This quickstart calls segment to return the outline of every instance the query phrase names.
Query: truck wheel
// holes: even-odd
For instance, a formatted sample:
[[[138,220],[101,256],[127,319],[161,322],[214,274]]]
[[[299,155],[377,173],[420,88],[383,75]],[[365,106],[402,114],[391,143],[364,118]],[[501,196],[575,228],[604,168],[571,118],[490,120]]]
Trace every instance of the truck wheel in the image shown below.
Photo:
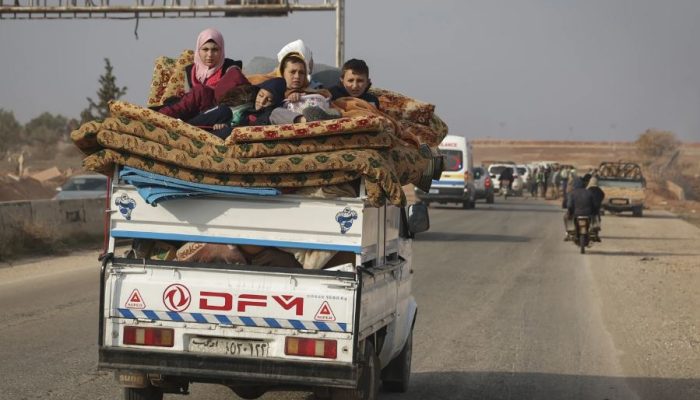
[[[495,203],[494,202],[494,197],[493,193],[489,195],[486,199],[486,203],[491,204]]]
[[[236,387],[231,387],[231,390],[238,396],[244,399],[249,400],[257,399],[266,393],[266,388],[261,386],[240,386]]]
[[[473,203],[470,201],[464,201],[462,204],[462,208],[465,209],[470,209],[474,208],[474,203]]]
[[[382,371],[382,380],[383,386],[387,391],[403,393],[407,391],[410,377],[411,369],[412,347],[412,330],[408,336],[407,340],[400,354],[389,363]]]
[[[360,368],[360,373],[357,388],[351,389],[333,389],[331,395],[332,400],[376,400],[378,396],[380,381],[380,363],[371,341],[367,338],[364,345],[364,350]]]
[[[124,388],[124,400],[163,400],[163,394],[162,390],[153,386],[149,386],[145,388]]]
[[[643,208],[641,207],[637,207],[633,209],[633,216],[638,217],[642,217],[643,215]]]

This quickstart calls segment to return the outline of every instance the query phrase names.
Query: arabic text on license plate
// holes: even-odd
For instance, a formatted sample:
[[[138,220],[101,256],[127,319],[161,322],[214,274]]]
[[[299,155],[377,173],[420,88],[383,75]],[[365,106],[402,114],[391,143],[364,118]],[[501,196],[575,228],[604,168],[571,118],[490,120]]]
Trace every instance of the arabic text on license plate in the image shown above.
[[[241,340],[223,338],[201,337],[191,337],[189,344],[189,351],[192,352],[218,354],[229,355],[243,357],[264,357],[268,356],[269,345],[263,341]]]
[[[429,192],[431,194],[439,194],[439,189],[430,189]]]

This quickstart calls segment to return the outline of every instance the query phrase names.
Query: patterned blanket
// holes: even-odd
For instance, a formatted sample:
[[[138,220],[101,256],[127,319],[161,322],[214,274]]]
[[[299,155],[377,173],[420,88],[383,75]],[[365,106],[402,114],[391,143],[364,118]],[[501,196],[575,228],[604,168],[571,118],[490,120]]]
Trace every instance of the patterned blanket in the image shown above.
[[[395,133],[405,135],[402,139],[411,142],[406,136],[413,136],[419,139],[420,143],[424,143],[435,149],[445,136],[448,130],[447,126],[434,112],[435,106],[415,99],[396,92],[378,88],[371,88],[370,92],[378,97],[383,116],[390,118],[401,126],[402,130]],[[165,100],[171,97],[181,97],[185,92],[185,67],[193,63],[194,55],[193,50],[184,50],[178,58],[158,57],[155,62],[147,106],[162,105]],[[335,101],[334,107],[347,111],[347,101]],[[359,107],[357,102],[351,102],[353,107]],[[249,75],[250,80],[255,77]]]
[[[436,147],[447,133],[447,126],[434,112],[434,106],[387,90],[371,89],[379,99],[382,112],[359,99],[345,98],[333,102],[333,107],[341,111],[343,118],[299,124],[244,127],[235,128],[230,136],[224,140],[176,119],[130,103],[114,101],[110,104],[111,117],[103,121],[87,122],[71,133],[72,140],[86,156],[83,162],[85,169],[111,175],[119,164],[195,183],[245,187],[275,187],[289,192],[296,189],[345,184],[364,176],[368,205],[379,206],[387,201],[398,206],[405,206],[406,199],[401,186],[411,183],[425,186],[429,179]],[[193,62],[193,52],[185,49],[178,59],[160,57],[156,59],[148,105],[161,105],[166,98],[184,95],[185,85],[184,68]]]
[[[405,142],[394,135],[391,122],[380,116],[368,114],[331,120],[298,124],[236,128],[226,141],[183,122],[132,104],[114,101],[110,107],[112,117],[101,122],[92,120],[70,134],[76,146],[87,155],[83,163],[86,169],[110,175],[117,164],[124,165],[193,182],[230,186],[292,188],[331,185],[350,182],[364,175],[369,205],[380,206],[387,199],[391,204],[402,206],[406,200],[401,186],[410,183],[419,183],[433,160],[430,152]]]

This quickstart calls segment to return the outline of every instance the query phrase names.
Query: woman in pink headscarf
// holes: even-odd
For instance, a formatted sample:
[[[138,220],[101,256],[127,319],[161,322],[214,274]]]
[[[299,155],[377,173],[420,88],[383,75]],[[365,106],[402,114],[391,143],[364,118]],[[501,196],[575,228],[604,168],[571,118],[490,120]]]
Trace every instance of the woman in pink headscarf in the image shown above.
[[[156,109],[166,115],[184,120],[188,120],[205,111],[215,106],[229,91],[249,82],[242,72],[242,62],[225,58],[224,41],[220,32],[210,28],[201,32],[197,39],[197,45],[194,57],[194,63],[185,67],[186,77],[185,87],[186,93],[181,98],[175,97],[165,100],[165,106]]]
[[[209,27],[203,31],[198,35],[194,57],[194,63],[185,68],[187,80],[186,83],[186,92],[197,86],[207,86],[213,89],[228,71],[232,67],[236,67],[240,73],[243,62],[225,58],[224,40],[222,34],[218,31]]]

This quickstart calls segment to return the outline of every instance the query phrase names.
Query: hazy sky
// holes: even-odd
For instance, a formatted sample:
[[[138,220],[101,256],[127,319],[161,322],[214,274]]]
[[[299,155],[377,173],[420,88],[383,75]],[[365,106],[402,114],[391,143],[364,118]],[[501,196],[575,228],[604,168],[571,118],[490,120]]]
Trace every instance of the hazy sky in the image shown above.
[[[633,140],[647,128],[669,129],[684,141],[700,141],[700,0],[470,0],[438,1],[387,0],[346,0],[346,58],[364,58],[369,63],[373,85],[404,93],[436,105],[436,112],[449,124],[450,132],[472,138],[560,139],[581,140]],[[247,62],[256,55],[272,57],[287,42],[302,37],[312,49],[317,63],[334,64],[335,13],[331,12],[299,12],[285,18],[237,18],[140,20],[137,40],[134,35],[135,21],[93,20],[54,21],[0,20],[0,51],[1,57],[0,108],[13,111],[22,124],[44,111],[75,117],[87,106],[86,96],[95,98],[98,77],[104,72],[104,57],[111,59],[118,84],[129,87],[125,100],[145,104],[155,57],[161,55],[177,56],[184,48],[193,48],[197,33],[207,27],[215,27],[225,35],[227,56]]]

